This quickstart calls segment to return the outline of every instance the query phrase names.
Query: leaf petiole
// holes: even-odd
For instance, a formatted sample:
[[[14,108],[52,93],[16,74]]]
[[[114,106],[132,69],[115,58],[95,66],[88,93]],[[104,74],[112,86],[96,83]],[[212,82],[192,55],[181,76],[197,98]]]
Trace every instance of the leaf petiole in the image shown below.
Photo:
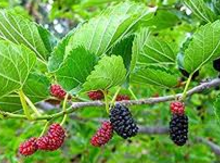
[[[41,114],[40,113],[32,102],[26,95],[25,98],[26,101],[34,112],[39,116],[41,116]]]
[[[190,75],[186,83],[183,94],[182,99],[184,101],[187,95],[187,91],[193,75],[193,73],[191,74]]]
[[[67,101],[69,96],[68,92],[65,96],[62,107],[62,110],[64,114],[62,121],[60,124],[63,125],[65,122],[67,118],[67,114],[66,112],[65,114],[66,110]]]
[[[112,104],[113,106],[116,100],[117,96],[119,93],[121,89],[121,87],[119,87],[114,95],[112,99],[110,109],[112,106]]]
[[[33,120],[33,119],[29,111],[29,108],[26,102],[24,93],[21,88],[18,93],[19,95],[22,106],[24,113],[26,116],[28,120]]]
[[[103,92],[105,101],[106,111],[108,114],[109,112],[109,106],[108,95],[108,91],[106,90],[101,91]]]

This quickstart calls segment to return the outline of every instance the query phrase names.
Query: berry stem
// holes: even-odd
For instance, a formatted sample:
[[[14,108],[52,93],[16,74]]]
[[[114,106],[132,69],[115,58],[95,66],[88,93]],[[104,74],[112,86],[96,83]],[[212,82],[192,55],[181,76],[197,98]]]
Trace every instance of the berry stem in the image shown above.
[[[9,112],[1,111],[0,109],[0,114],[1,114],[3,118],[7,118],[8,117],[18,119],[26,119],[26,116],[22,114],[14,114]]]
[[[46,131],[47,128],[50,122],[48,121],[47,120],[42,131],[39,137],[42,137]]]
[[[136,96],[130,86],[128,89],[130,93],[135,100],[138,100]]]
[[[183,94],[182,99],[184,101],[186,97],[187,94],[186,94],[190,83],[192,78],[193,74],[190,74],[190,75],[186,83]]]
[[[67,114],[65,113],[66,111],[67,102],[69,94],[67,93],[65,96],[62,107],[62,110],[64,114],[62,121],[60,124],[62,126],[65,122],[67,118]]]
[[[176,92],[172,89],[171,88],[171,92],[175,98],[175,102],[176,101],[178,100],[176,94]]]
[[[110,109],[112,106],[112,104],[113,106],[116,100],[117,96],[119,93],[121,89],[121,87],[119,87],[114,95],[112,99]]]
[[[28,97],[24,95],[25,97],[26,102],[27,102],[33,111],[39,116],[41,116],[41,114],[40,113],[32,102]]]
[[[23,110],[28,120],[33,120],[33,119],[29,111],[29,108],[26,102],[24,93],[23,92],[21,88],[18,93],[19,93],[20,100],[22,105]]]
[[[108,91],[106,90],[101,91],[103,92],[105,101],[106,111],[108,114],[109,112],[109,106],[108,95]]]

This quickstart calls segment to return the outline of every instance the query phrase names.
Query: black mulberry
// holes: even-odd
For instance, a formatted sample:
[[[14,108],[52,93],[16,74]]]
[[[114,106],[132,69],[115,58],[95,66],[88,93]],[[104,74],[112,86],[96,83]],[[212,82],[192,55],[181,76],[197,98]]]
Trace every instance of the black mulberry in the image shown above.
[[[220,58],[213,61],[213,66],[216,71],[220,72]]]
[[[122,105],[118,104],[115,105],[115,106],[111,108],[110,113],[110,120],[113,127],[113,130],[124,139],[135,136],[138,132],[138,128],[133,118],[131,113],[128,108]]]
[[[188,139],[188,117],[185,115],[183,115],[173,114],[170,122],[170,137],[173,142],[177,145],[179,146],[183,146],[186,142]]]

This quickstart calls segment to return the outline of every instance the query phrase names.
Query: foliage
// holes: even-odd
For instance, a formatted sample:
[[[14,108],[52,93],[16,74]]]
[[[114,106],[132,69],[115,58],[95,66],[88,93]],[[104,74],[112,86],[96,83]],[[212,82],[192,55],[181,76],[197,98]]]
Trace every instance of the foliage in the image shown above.
[[[24,10],[24,6],[18,4],[20,14],[17,9],[11,10],[10,4],[6,1],[0,2],[0,7],[5,9],[0,10],[0,113],[7,112],[8,116],[0,115],[0,162],[42,162],[106,162],[110,163],[121,162],[172,162],[202,162],[206,163],[220,160],[207,145],[197,143],[196,138],[201,137],[207,138],[218,144],[220,140],[219,135],[220,98],[218,94],[218,87],[204,91],[200,94],[196,94],[189,98],[185,96],[188,89],[200,84],[203,79],[212,79],[218,76],[211,63],[220,56],[220,41],[219,2],[214,0],[154,1],[130,0],[124,1],[100,0],[66,1],[60,0],[53,3],[52,8],[47,18],[50,22],[54,20],[69,19],[69,23],[78,24],[62,38],[54,36],[53,32],[45,28],[48,23],[40,25],[32,21],[37,18],[29,16]],[[189,118],[190,143],[181,148],[176,147],[170,140],[167,135],[151,135],[141,134],[130,140],[123,140],[116,135],[105,147],[99,149],[91,146],[89,142],[90,138],[98,127],[100,118],[108,118],[109,104],[119,92],[130,96],[132,100],[160,96],[167,96],[183,92],[183,99],[186,105],[186,111]],[[33,136],[39,136],[46,121],[35,120],[37,118],[48,119],[52,122],[66,122],[63,127],[67,129],[67,138],[63,147],[58,151],[45,153],[39,152],[32,156],[25,158],[17,155],[17,149],[21,141]],[[66,113],[65,104],[70,105],[65,99],[60,105],[51,104],[56,99],[50,95],[50,84],[59,84],[72,98],[72,102],[88,102],[87,93],[92,90],[100,90],[104,93],[107,112],[102,108],[90,107],[78,110],[62,120],[62,111]],[[152,105],[131,106],[130,110],[140,126],[168,126],[170,117],[169,107],[168,103],[159,103]],[[186,70],[189,75],[188,79],[182,75],[178,68]],[[199,76],[192,80],[192,76],[196,71],[200,72]],[[38,6],[50,3],[46,0]],[[46,105],[46,109],[42,108],[42,104]],[[15,115],[20,115],[21,120]]]

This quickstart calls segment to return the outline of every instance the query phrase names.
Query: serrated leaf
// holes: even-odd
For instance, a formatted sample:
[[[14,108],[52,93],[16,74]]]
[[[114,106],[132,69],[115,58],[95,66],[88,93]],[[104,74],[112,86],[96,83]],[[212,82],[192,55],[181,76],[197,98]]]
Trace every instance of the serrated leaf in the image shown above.
[[[97,17],[92,19],[87,23],[80,28],[73,36],[70,40],[69,44],[67,48],[67,52],[76,47],[80,45],[84,46],[87,49],[93,53],[99,56],[106,52],[107,50],[111,48],[113,44],[121,39],[124,35],[128,33],[133,26],[138,22],[147,14],[145,6],[143,5],[127,1],[128,2],[121,3],[114,7],[106,10],[104,13]]]
[[[55,74],[56,74],[58,83],[66,90],[69,91],[73,90],[74,88],[77,89],[85,82],[87,77],[89,76],[94,67],[97,62],[96,56],[83,48],[84,47],[78,47],[70,52],[70,53],[63,63],[60,68]]]
[[[123,61],[127,70],[128,71],[129,71],[131,62],[132,54],[132,46],[134,38],[134,35],[130,35],[132,36],[129,36],[123,39],[115,45],[112,49],[110,53],[112,54],[119,55],[123,58]]]
[[[146,67],[148,68],[142,68],[138,70],[134,73],[131,76],[131,82],[138,84],[144,84],[144,85],[148,84],[161,87],[167,88],[171,88],[176,86],[178,82],[177,78],[179,78],[175,75],[171,74],[171,73],[160,68]]]
[[[9,40],[17,44],[23,44],[29,48],[34,52],[35,52],[38,58],[42,63],[46,62],[53,47],[52,46],[53,44],[51,40],[54,39],[47,30],[42,28],[44,27],[39,26],[32,22],[18,15],[8,11],[2,10],[0,12],[0,38],[4,40]]]
[[[189,7],[193,14],[195,14],[199,19],[204,21],[207,22],[214,22],[216,20],[216,16],[214,12],[207,6],[203,0],[185,0],[185,3],[187,7]]]
[[[20,46],[16,45],[12,42],[0,41],[0,98],[22,87],[25,83],[27,79],[30,72],[35,64],[36,58],[35,54],[30,50],[22,45]]]
[[[217,22],[207,24],[199,28],[197,32],[193,35],[192,41],[190,43],[188,48],[186,49],[184,57],[184,67],[187,72],[192,73],[198,70],[205,64],[209,61],[218,57],[220,52],[220,21],[215,21]]]
[[[220,125],[220,96],[219,94],[215,102],[214,103],[214,112],[217,120]]]
[[[111,57],[107,56],[104,56],[98,63],[95,67],[95,70],[88,76],[86,81],[83,85],[84,91],[95,90],[99,89],[106,90],[112,87],[123,84],[123,83],[125,80],[126,70],[124,66],[122,57],[120,56],[116,56],[112,55]]]
[[[66,47],[68,43],[70,38],[76,30],[77,29],[74,29],[70,31],[59,43],[54,49],[52,53],[51,52],[51,57],[49,59],[48,66],[48,70],[49,72],[53,72],[59,69],[59,68],[61,64],[64,59],[65,56],[64,56],[66,49]]]

